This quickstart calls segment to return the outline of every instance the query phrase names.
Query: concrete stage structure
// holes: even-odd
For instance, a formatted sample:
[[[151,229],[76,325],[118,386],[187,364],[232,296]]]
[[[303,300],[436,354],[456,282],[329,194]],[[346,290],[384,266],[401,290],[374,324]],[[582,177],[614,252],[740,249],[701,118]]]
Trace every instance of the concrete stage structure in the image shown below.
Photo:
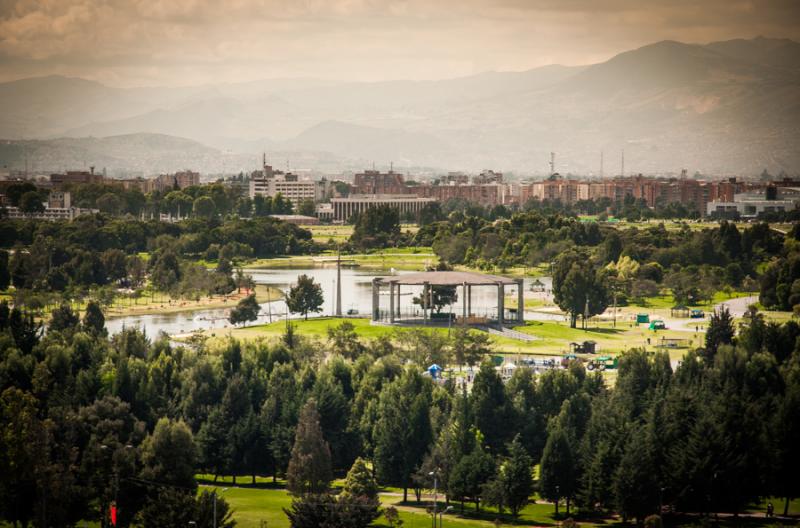
[[[434,288],[447,286],[461,288],[461,316],[456,312],[456,324],[469,325],[486,325],[495,322],[501,329],[506,322],[522,324],[524,320],[524,298],[523,279],[512,279],[500,276],[458,271],[428,271],[401,275],[394,277],[373,279],[372,298],[372,320],[395,324],[409,321],[400,321],[400,286],[422,286],[421,298],[433,298]],[[488,287],[495,288],[497,292],[497,310],[496,317],[476,317],[472,309],[472,287]],[[504,306],[505,294],[505,286],[517,286],[518,309],[510,310],[512,317],[506,317],[506,310]],[[388,310],[382,310],[380,304],[381,291],[388,286],[389,291],[389,303]],[[429,325],[434,318],[431,309],[422,305],[422,322]],[[449,313],[446,320],[449,325],[453,320]]]

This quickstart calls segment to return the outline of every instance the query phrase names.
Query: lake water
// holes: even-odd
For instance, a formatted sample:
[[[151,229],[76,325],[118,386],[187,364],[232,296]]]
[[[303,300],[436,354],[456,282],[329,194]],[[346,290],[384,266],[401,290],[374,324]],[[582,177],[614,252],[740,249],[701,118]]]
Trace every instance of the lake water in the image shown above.
[[[231,328],[228,317],[231,308],[221,308],[162,314],[150,314],[109,318],[105,323],[110,334],[118,333],[123,327],[139,327],[152,337],[163,331],[171,335],[188,333],[196,330],[216,328]],[[322,287],[324,301],[321,313],[308,315],[333,316],[335,307],[336,268],[319,267],[301,269],[254,269],[246,270],[253,278],[256,283],[274,286],[285,292],[296,282],[299,275],[305,274],[310,276]],[[344,315],[351,311],[356,312],[358,316],[366,317],[370,315],[372,299],[372,280],[377,277],[386,277],[393,274],[398,275],[410,272],[398,271],[393,273],[381,270],[354,268],[343,268],[341,272],[342,288],[342,311]],[[472,287],[472,311],[477,314],[492,313],[496,304],[496,290],[491,287]],[[286,306],[282,299],[261,304],[261,314],[255,324],[284,319],[287,315]],[[416,310],[411,298],[419,293],[422,288],[408,286],[401,293],[401,313],[410,314]],[[388,307],[388,290],[381,297],[381,308]],[[452,308],[454,313],[460,314],[461,298]],[[549,278],[539,278],[550,289],[551,282]],[[539,319],[550,319],[547,313],[533,316]],[[525,279],[525,288],[529,289],[531,279]],[[516,288],[507,288],[507,294]],[[445,306],[444,311],[450,310]]]

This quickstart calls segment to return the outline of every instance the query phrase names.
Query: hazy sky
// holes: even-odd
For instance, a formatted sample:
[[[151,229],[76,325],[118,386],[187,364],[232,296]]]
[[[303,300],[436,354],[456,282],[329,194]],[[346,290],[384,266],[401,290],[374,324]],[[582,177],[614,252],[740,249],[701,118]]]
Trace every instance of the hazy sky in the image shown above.
[[[488,70],[522,70],[550,63],[583,64],[602,61],[619,52],[663,39],[700,42],[761,35],[800,39],[800,1],[794,0],[373,0],[73,0],[0,0],[0,80],[51,74],[80,76],[119,86],[150,85],[177,85],[287,77],[370,80],[439,78],[461,76]]]

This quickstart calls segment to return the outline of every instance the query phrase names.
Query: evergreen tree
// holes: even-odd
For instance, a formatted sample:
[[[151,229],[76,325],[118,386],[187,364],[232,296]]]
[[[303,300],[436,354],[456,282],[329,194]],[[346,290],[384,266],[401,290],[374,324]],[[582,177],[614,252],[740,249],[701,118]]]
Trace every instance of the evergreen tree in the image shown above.
[[[632,431],[619,465],[615,473],[613,486],[618,510],[622,515],[623,519],[634,518],[640,523],[649,515],[655,513],[658,507],[660,496],[660,488],[656,478],[657,469],[654,465],[647,441],[647,436],[641,427]]]
[[[287,490],[296,495],[311,493],[323,493],[328,490],[332,478],[331,459],[330,449],[322,434],[319,414],[314,400],[310,399],[301,410],[297,426],[294,445],[291,455],[287,472]]]
[[[569,500],[575,496],[578,488],[578,462],[576,453],[567,432],[561,424],[557,423],[555,427],[550,431],[543,453],[540,468],[540,478],[539,482],[540,494],[545,498],[555,503],[556,513],[558,513],[558,502],[563,498],[567,498],[567,513],[569,513]]]
[[[727,307],[723,306],[720,310],[715,310],[711,316],[705,338],[705,355],[708,360],[712,361],[721,345],[733,343],[734,329],[733,318]]]
[[[454,467],[447,481],[448,496],[461,500],[461,507],[463,512],[465,499],[471,499],[475,504],[476,510],[480,511],[481,494],[485,484],[491,479],[495,471],[494,462],[491,456],[483,450],[480,442],[476,442],[473,451],[462,458]]]
[[[483,497],[488,504],[497,506],[501,509],[507,507],[515,518],[528,502],[533,490],[533,461],[523,447],[518,434],[508,447],[508,456],[499,466],[496,476],[487,486],[488,493]]]
[[[380,395],[378,410],[378,416],[373,435],[373,442],[375,446],[375,467],[379,482],[404,487],[403,501],[407,501],[407,491],[412,482],[411,478],[414,471],[421,463],[431,441],[432,435],[429,411],[430,403],[430,386],[417,371],[406,370],[400,378],[384,387]]]
[[[87,331],[95,335],[105,335],[105,318],[99,304],[95,301],[90,301],[87,305],[83,320],[83,325],[86,330]]]
[[[11,276],[9,268],[9,257],[8,252],[4,250],[0,250],[0,292],[8,289],[10,285],[11,281]]]
[[[506,397],[505,387],[499,375],[492,364],[486,360],[481,366],[475,377],[470,397],[470,406],[475,425],[484,436],[488,450],[493,453],[500,453],[509,439],[509,434],[513,432],[508,428],[508,424],[513,422],[512,407]]]
[[[358,457],[353,464],[346,477],[342,493],[358,497],[377,498],[378,486],[374,478],[372,471],[368,468],[364,459]]]
[[[66,303],[62,303],[59,307],[53,310],[51,314],[51,319],[48,328],[51,331],[58,331],[71,330],[77,327],[80,322],[78,315],[71,309],[70,305]]]

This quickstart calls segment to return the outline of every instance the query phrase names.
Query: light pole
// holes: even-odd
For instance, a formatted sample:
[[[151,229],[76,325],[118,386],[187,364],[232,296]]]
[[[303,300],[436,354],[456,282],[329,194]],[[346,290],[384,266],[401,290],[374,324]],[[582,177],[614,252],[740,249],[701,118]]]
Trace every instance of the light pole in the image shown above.
[[[213,528],[217,528],[217,491],[215,488],[212,493],[213,501]],[[225,493],[230,488],[223,488],[220,494]]]
[[[448,506],[447,508],[439,513],[439,528],[441,528],[443,524],[442,520],[443,516],[445,513],[449,513],[453,508],[452,506]]]
[[[438,502],[438,483],[437,476],[438,476],[436,471],[432,471],[428,475],[434,477],[434,500],[432,522],[433,520],[433,528],[436,528],[437,500]]]

